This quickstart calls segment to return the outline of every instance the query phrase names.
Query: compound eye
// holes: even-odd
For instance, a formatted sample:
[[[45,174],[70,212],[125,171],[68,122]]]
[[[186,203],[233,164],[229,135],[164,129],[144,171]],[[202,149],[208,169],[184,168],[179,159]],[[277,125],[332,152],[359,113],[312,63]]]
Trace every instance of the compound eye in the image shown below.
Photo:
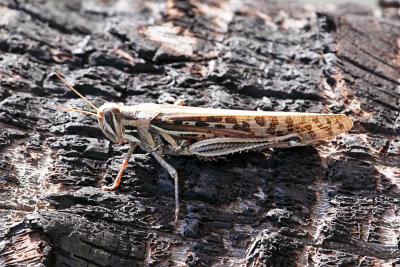
[[[113,116],[109,110],[106,110],[104,113],[104,118],[106,123],[113,128],[114,125]]]
[[[117,134],[116,125],[117,123],[115,115],[109,110],[105,110],[103,114],[104,119],[103,124],[103,131],[106,135],[108,137],[114,142],[117,142]]]

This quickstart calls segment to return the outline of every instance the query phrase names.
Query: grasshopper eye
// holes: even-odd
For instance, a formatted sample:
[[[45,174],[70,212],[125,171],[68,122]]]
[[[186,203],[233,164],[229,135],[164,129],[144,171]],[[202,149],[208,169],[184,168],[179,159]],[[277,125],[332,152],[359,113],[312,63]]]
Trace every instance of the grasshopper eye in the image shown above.
[[[108,138],[112,141],[117,143],[118,141],[117,127],[118,125],[116,116],[109,110],[104,110],[103,114],[103,118],[104,117],[102,126],[103,131]]]
[[[107,124],[109,126],[113,126],[114,124],[114,116],[109,110],[105,110],[104,112],[104,116],[105,124]]]
[[[109,106],[104,106],[100,107],[99,111],[100,115],[99,121],[100,127],[105,135],[112,141],[119,144],[122,139],[121,127],[120,118],[120,112],[119,107],[115,106],[111,106],[111,104],[107,105]]]

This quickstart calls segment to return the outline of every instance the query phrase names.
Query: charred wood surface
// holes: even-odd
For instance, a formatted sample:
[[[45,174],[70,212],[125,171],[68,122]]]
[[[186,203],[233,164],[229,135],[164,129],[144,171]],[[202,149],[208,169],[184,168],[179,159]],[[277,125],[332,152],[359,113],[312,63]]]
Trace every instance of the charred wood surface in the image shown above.
[[[0,0],[0,266],[134,266],[148,265],[229,266],[267,266],[320,265],[373,266],[398,264],[400,257],[398,245],[400,234],[399,188],[400,174],[400,88],[400,21],[375,17],[370,9],[346,5],[325,10],[287,1],[128,1],[40,1]],[[114,192],[101,191],[102,183],[110,184],[118,172],[127,146],[115,145],[105,138],[92,117],[56,109],[55,104],[85,110],[91,109],[54,76],[56,71],[97,106],[107,102],[122,102],[127,105],[146,102],[167,103],[182,98],[185,105],[252,110],[339,113],[348,114],[355,122],[350,132],[316,146],[232,155],[211,161],[190,157],[165,157],[178,171],[180,178],[181,212],[179,229],[174,230],[174,182],[152,157],[138,149],[126,170],[119,188]]]

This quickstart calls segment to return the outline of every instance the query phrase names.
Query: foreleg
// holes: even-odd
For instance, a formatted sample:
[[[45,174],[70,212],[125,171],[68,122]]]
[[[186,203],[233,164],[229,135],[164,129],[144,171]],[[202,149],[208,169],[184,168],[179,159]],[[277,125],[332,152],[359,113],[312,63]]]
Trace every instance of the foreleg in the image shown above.
[[[126,167],[128,164],[130,158],[138,143],[136,143],[130,142],[130,147],[123,161],[122,166],[119,172],[117,177],[114,181],[114,183],[110,186],[103,186],[102,189],[105,190],[111,191],[116,189],[119,186],[123,172]]]

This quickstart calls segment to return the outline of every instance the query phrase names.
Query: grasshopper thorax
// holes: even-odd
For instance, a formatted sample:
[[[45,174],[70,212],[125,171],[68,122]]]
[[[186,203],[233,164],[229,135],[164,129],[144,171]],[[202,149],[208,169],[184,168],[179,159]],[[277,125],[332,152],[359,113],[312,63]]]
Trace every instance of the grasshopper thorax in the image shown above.
[[[116,143],[123,143],[124,139],[122,135],[121,122],[120,109],[120,105],[113,103],[104,103],[98,110],[97,115],[99,124],[101,129],[106,136],[112,141]]]

